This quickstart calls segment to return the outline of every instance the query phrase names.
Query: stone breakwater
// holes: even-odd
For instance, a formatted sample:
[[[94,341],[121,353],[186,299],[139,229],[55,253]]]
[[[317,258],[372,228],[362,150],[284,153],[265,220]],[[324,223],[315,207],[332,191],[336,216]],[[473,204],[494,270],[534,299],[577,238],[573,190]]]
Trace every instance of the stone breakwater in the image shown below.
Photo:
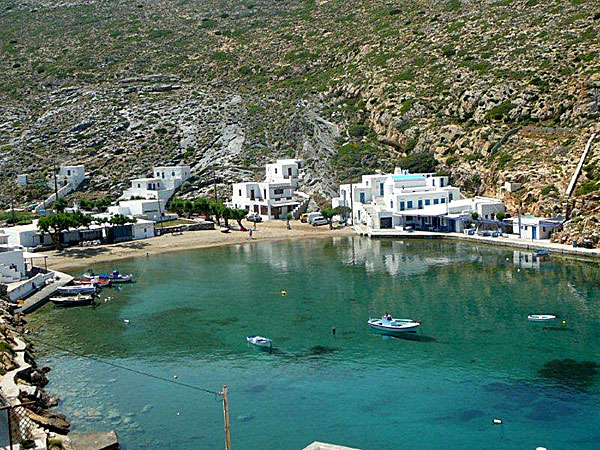
[[[27,338],[26,322],[21,315],[13,314],[10,309],[5,285],[0,284],[0,400],[2,407],[8,407],[9,415],[1,416],[0,421],[10,416],[11,422],[10,426],[13,443],[21,443],[21,448],[49,449],[69,449],[76,450],[80,448],[93,449],[119,449],[115,432],[103,433],[95,433],[89,436],[68,434],[71,426],[65,416],[51,410],[58,405],[58,398],[50,395],[44,389],[48,382],[46,375],[51,369],[47,367],[40,367],[36,364],[33,354],[33,347]],[[91,436],[96,438],[97,443],[91,447],[85,445],[86,439]]]

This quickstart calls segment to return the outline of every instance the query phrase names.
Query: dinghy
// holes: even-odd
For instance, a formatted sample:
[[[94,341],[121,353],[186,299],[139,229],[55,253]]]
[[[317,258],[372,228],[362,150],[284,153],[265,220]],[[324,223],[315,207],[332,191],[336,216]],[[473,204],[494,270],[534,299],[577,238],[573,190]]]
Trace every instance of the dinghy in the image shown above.
[[[555,320],[558,316],[547,314],[531,314],[533,315],[528,315],[528,321],[533,322],[547,322]]]
[[[92,285],[80,285],[78,286],[65,286],[57,288],[57,293],[61,295],[67,295],[88,294],[94,294],[96,291],[96,287]]]
[[[395,319],[390,315],[386,315],[379,319],[368,319],[368,326],[372,329],[385,334],[396,335],[406,333],[413,333],[417,332],[421,324],[411,319]]]
[[[91,295],[82,295],[80,294],[75,296],[57,297],[51,297],[49,300],[57,306],[62,307],[69,307],[76,306],[89,305],[94,303],[94,297]]]
[[[249,335],[246,339],[248,343],[260,348],[264,349],[268,349],[267,350],[272,348],[272,340],[265,337],[260,336],[256,335]]]

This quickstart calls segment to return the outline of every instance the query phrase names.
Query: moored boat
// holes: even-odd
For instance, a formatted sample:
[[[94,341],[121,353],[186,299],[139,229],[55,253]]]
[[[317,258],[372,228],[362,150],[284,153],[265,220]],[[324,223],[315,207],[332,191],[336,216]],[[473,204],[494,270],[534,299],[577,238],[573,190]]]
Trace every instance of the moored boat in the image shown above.
[[[230,231],[231,230],[227,227],[220,227],[220,231],[223,233],[229,233]]]
[[[267,349],[267,350],[272,348],[272,340],[268,338],[256,335],[249,335],[246,339],[248,343],[255,346],[263,349]]]
[[[93,285],[80,285],[78,286],[63,286],[57,288],[57,293],[61,295],[67,295],[88,294],[94,294],[96,291],[96,287]]]
[[[89,280],[98,279],[100,283],[127,283],[133,281],[133,274],[122,274],[117,270],[115,270],[109,274],[98,274],[90,270],[82,275],[82,278]]]
[[[548,314],[531,314],[533,315],[528,315],[528,321],[533,322],[546,322],[553,321],[557,319],[557,316]]]
[[[420,327],[420,323],[410,319],[395,319],[390,315],[386,315],[379,319],[368,319],[368,326],[372,329],[381,333],[394,335],[408,333],[416,333]]]
[[[51,297],[50,301],[57,306],[64,307],[78,306],[85,305],[89,305],[94,303],[94,299],[93,295],[83,295],[79,294],[74,296],[56,297]]]
[[[97,287],[98,288],[110,286],[111,281],[107,278],[103,278],[95,277],[97,278],[92,278],[88,279],[84,278],[75,280],[73,282],[74,285],[79,285],[88,286],[92,285]]]

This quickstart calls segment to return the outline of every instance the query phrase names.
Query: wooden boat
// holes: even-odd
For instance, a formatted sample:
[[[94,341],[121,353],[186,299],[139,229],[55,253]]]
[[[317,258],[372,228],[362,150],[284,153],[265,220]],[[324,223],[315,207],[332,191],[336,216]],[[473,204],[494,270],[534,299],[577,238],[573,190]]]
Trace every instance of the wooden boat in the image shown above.
[[[51,297],[50,301],[57,306],[62,307],[67,307],[78,306],[89,305],[94,303],[94,299],[93,295],[82,295],[80,294],[75,296],[55,297]]]
[[[96,291],[96,287],[92,285],[81,285],[79,286],[65,286],[57,288],[57,293],[61,295],[67,295],[88,294],[94,294]]]
[[[133,274],[120,274],[118,270],[115,270],[109,274],[97,274],[91,270],[83,274],[82,278],[90,280],[96,279],[100,280],[104,280],[100,282],[119,283],[127,283],[133,281]]]
[[[82,285],[87,286],[92,285],[98,287],[96,288],[106,287],[110,286],[111,280],[110,280],[106,278],[102,278],[96,277],[97,278],[87,279],[86,278],[75,280],[74,279],[73,284],[78,285]]]
[[[546,322],[553,321],[557,319],[557,316],[548,314],[531,314],[533,315],[528,315],[528,321],[533,322]]]
[[[368,319],[368,326],[373,330],[386,334],[395,335],[407,333],[416,333],[420,327],[420,323],[416,322],[411,319],[395,319],[390,315],[386,315],[379,319]]]
[[[253,345],[262,349],[265,349],[270,350],[272,347],[272,340],[265,337],[260,336],[256,335],[249,335],[246,339],[249,344]]]

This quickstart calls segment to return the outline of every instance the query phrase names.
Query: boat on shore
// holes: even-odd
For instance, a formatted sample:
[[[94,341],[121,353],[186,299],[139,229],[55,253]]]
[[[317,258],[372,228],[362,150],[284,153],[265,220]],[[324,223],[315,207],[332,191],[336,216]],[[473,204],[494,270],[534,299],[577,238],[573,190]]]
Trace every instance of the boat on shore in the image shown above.
[[[272,348],[272,340],[268,338],[262,336],[256,335],[250,335],[246,337],[247,342],[252,345],[261,349],[266,350],[271,350]]]
[[[117,270],[115,270],[109,274],[97,274],[91,270],[82,275],[82,279],[94,280],[92,279],[106,280],[111,283],[126,283],[133,282],[133,274],[122,274]]]
[[[62,307],[69,307],[90,305],[94,303],[94,295],[83,295],[79,294],[73,296],[55,297],[51,297],[50,301],[57,306]]]
[[[549,322],[553,321],[557,319],[557,315],[545,314],[531,314],[533,315],[528,315],[528,321],[533,322]]]
[[[230,228],[226,227],[220,227],[220,232],[223,233],[228,233],[230,232]]]
[[[410,319],[396,319],[389,315],[385,315],[379,319],[374,319],[370,318],[368,321],[368,325],[371,329],[384,334],[397,335],[401,335],[407,333],[416,333],[420,327],[420,323]]]
[[[88,294],[96,294],[96,287],[93,285],[80,285],[78,286],[63,286],[57,288],[57,293],[61,295],[67,295]]]

